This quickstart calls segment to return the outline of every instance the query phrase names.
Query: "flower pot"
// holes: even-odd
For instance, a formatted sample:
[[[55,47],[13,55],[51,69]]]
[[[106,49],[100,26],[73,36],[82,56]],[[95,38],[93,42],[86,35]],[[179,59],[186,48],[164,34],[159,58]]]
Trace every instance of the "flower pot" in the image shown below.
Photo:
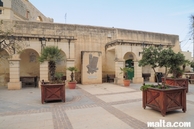
[[[124,86],[130,86],[130,80],[123,80]]]
[[[68,82],[68,85],[69,89],[75,89],[76,85],[76,82]]]
[[[178,109],[182,109],[183,112],[186,112],[186,88],[184,87],[178,87],[172,86],[167,89],[149,88],[146,90],[144,90],[142,91],[143,107],[145,110],[146,106],[150,107],[161,112],[161,113],[164,117],[168,111],[173,111]]]

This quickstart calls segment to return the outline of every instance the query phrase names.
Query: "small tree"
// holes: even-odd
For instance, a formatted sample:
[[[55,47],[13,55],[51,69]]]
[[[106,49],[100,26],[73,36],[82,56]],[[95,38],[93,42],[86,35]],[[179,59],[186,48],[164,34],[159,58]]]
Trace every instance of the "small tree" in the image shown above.
[[[158,61],[159,59],[160,51],[163,49],[160,47],[154,47],[152,46],[148,48],[144,48],[142,58],[139,62],[139,66],[144,66],[149,65],[153,70],[155,74],[157,81],[158,85],[159,83],[157,75],[156,77],[156,72],[155,68],[159,67]]]
[[[173,76],[175,79],[180,72],[181,72],[180,69],[181,66],[185,65],[185,63],[190,62],[184,58],[186,57],[181,53],[180,52],[176,53],[170,48],[167,49],[165,49],[161,51],[158,62],[160,68],[161,67],[165,67],[164,82],[166,82],[166,78],[170,72],[171,71],[173,75]]]
[[[57,48],[59,47],[53,46],[48,46],[44,48],[43,49],[39,58],[39,62],[43,63],[44,61],[48,61],[48,65],[50,78],[49,81],[53,82],[55,78],[56,64],[57,63],[63,60],[63,56],[61,52],[61,49]]]
[[[190,62],[187,60],[185,60],[185,56],[181,53],[180,52],[176,53],[170,48],[164,49],[163,49],[160,47],[148,47],[150,48],[145,48],[143,54],[142,58],[139,62],[139,66],[141,66],[150,65],[153,69],[156,75],[155,67],[164,67],[165,69],[164,78],[164,84],[166,81],[166,78],[170,72],[171,70],[172,72],[174,77],[178,77],[176,76],[178,72],[177,69],[181,67],[179,66],[185,65],[186,62]],[[158,80],[157,76],[156,77]]]
[[[74,80],[74,72],[77,72],[79,70],[75,67],[68,67],[67,70],[71,71],[71,76],[70,74],[71,79],[70,82],[73,82]]]

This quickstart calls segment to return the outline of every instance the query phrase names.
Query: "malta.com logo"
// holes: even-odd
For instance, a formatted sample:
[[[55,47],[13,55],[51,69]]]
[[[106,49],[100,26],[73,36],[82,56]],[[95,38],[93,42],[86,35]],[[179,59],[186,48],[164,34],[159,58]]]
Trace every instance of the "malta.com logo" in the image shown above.
[[[191,122],[167,122],[164,120],[160,119],[159,121],[155,122],[147,122],[147,127],[176,127],[174,128],[179,127],[189,127],[187,128],[191,127]]]

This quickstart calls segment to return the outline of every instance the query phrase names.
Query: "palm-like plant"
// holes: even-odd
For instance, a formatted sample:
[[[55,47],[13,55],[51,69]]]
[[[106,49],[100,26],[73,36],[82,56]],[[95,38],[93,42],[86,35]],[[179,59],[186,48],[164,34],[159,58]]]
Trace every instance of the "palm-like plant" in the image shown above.
[[[61,49],[57,48],[59,47],[53,46],[48,46],[43,49],[39,58],[39,60],[42,64],[44,61],[48,61],[48,65],[50,78],[49,81],[53,82],[55,78],[56,63],[57,63],[63,60],[63,56],[61,52]]]
[[[70,74],[71,79],[70,82],[73,82],[74,80],[74,72],[77,72],[79,70],[75,67],[68,67],[67,70],[71,71],[71,76]]]

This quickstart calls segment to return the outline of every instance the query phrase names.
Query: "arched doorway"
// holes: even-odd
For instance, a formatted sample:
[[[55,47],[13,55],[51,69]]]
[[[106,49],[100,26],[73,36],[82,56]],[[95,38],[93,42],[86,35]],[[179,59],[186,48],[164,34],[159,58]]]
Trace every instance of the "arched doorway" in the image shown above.
[[[132,80],[134,76],[134,61],[133,62],[134,59],[133,54],[131,52],[127,52],[124,57],[125,63],[125,67],[128,67],[133,68],[133,70],[131,73],[129,70],[128,75],[131,80]]]
[[[133,76],[134,78],[134,63],[132,59],[129,59],[125,61],[125,67],[128,67],[133,68],[133,71],[131,73],[129,70],[128,75],[131,80],[132,80]]]
[[[31,49],[27,49],[23,51],[20,56],[20,76],[39,76],[39,63],[38,59],[39,55],[38,54],[35,50]]]
[[[39,55],[38,54],[35,50],[31,49],[25,49],[20,55],[20,80],[22,83],[22,88],[25,87],[37,87],[38,85],[38,83],[40,75],[40,70],[39,72],[40,67],[38,59]]]

